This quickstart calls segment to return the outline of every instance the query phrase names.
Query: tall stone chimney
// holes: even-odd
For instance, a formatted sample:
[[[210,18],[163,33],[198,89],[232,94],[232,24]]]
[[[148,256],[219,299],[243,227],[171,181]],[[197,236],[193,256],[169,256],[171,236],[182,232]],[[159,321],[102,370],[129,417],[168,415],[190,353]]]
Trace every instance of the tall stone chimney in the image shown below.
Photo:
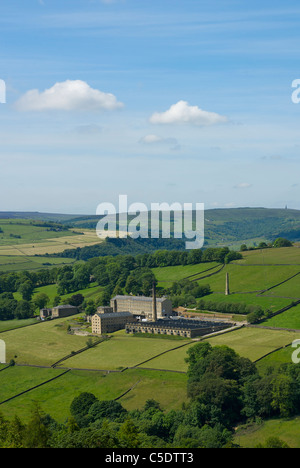
[[[157,321],[157,310],[156,293],[156,286],[154,281],[153,283],[153,300],[152,317],[152,321],[155,322]]]
[[[230,295],[229,279],[229,275],[230,274],[226,273],[226,283],[225,294],[226,296]]]

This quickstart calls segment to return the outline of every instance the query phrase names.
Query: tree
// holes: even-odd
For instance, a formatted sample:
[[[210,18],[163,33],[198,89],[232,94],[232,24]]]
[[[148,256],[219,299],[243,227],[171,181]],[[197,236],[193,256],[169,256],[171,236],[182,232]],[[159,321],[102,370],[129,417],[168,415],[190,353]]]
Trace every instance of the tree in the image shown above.
[[[86,304],[85,311],[87,315],[94,315],[96,313],[97,309],[97,307],[94,301],[95,300],[90,299]]]
[[[20,320],[30,318],[33,316],[34,312],[33,306],[31,302],[25,300],[21,300],[23,301],[18,302],[17,306],[15,310],[15,317]]]
[[[37,309],[39,309],[39,310],[44,308],[49,304],[50,300],[46,293],[38,293],[40,294],[36,295],[33,301],[34,304]]]
[[[218,421],[227,427],[231,427],[238,421],[239,421],[242,408],[242,393],[237,381],[223,378],[211,373],[207,373],[200,379],[202,380],[190,384],[188,394],[191,398],[197,400],[198,403],[205,406],[210,416],[209,419],[213,420],[215,409],[218,409],[218,416],[216,422]]]
[[[273,246],[273,247],[277,248],[286,247],[292,247],[292,242],[284,238],[278,238],[274,241]]]
[[[24,448],[48,448],[49,444],[48,442],[51,434],[49,430],[45,425],[43,419],[44,416],[41,411],[39,405],[36,404],[32,411],[31,418],[25,430],[24,439]]]
[[[90,407],[89,412],[89,416],[92,421],[96,421],[99,419],[103,419],[108,418],[111,420],[118,420],[123,418],[127,413],[126,409],[122,407],[122,405],[118,402],[113,400],[111,401],[97,401]]]
[[[9,292],[10,293],[4,293],[0,295],[0,320],[9,320],[13,319],[15,315],[15,311],[18,303],[14,298],[13,294]]]
[[[83,302],[84,300],[84,296],[81,294],[74,294],[69,300],[69,304],[75,307],[79,307]]]
[[[76,290],[85,289],[90,283],[90,271],[88,265],[84,264],[85,265],[81,265],[75,269],[74,275],[74,279]]]
[[[53,301],[53,307],[55,307],[59,305],[60,305],[61,301],[61,297],[57,295],[57,297],[56,295]]]
[[[32,282],[28,280],[22,283],[21,283],[18,289],[18,291],[22,296],[23,300],[29,301],[31,300],[34,289],[34,286]]]
[[[74,398],[71,404],[70,409],[71,414],[79,425],[80,426],[81,426],[84,420],[84,419],[87,415],[91,406],[97,401],[98,401],[94,394],[86,392],[82,392],[79,396]]]
[[[120,444],[121,447],[124,448],[129,449],[133,448],[134,449],[139,447],[140,443],[139,433],[137,428],[133,422],[132,419],[128,418],[122,425],[118,433],[118,437]]]

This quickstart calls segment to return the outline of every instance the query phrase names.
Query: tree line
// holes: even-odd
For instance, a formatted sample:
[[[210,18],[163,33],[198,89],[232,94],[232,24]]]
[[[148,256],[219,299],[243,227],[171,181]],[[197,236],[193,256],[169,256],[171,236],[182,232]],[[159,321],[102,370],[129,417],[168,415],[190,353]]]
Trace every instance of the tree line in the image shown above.
[[[13,272],[0,274],[0,320],[9,320],[13,318],[27,318],[32,317],[37,309],[45,307],[49,301],[46,295],[42,293],[35,297],[34,292],[36,288],[53,284],[57,284],[57,296],[53,305],[60,305],[61,296],[72,294],[89,287],[91,283],[97,283],[102,289],[101,295],[97,302],[90,300],[85,304],[89,311],[96,311],[98,306],[109,304],[112,296],[125,294],[142,295],[147,296],[151,295],[153,283],[157,281],[151,268],[205,263],[210,262],[225,263],[234,259],[239,258],[240,254],[231,251],[227,248],[210,248],[205,250],[199,249],[184,252],[178,251],[161,250],[150,253],[139,254],[135,256],[125,255],[94,257],[85,262],[31,272],[32,271]],[[185,280],[174,284],[172,288],[158,288],[158,295],[166,295],[172,298],[174,305],[196,305],[196,299],[210,293],[210,286],[200,286],[195,282]],[[18,301],[13,297],[17,291],[21,296],[22,300]]]

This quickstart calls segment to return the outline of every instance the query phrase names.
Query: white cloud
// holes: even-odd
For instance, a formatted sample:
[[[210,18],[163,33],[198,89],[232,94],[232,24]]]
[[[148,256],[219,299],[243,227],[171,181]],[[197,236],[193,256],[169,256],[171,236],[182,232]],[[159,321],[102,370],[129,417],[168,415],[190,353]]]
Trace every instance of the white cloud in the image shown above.
[[[140,139],[140,143],[149,145],[154,144],[177,144],[177,140],[174,138],[164,138],[155,134],[149,134]]]
[[[242,182],[244,183],[240,183],[234,186],[234,188],[241,189],[245,189],[253,187],[251,186],[253,185],[248,183]]]
[[[69,111],[80,110],[113,110],[123,107],[123,104],[117,101],[116,97],[112,94],[102,92],[96,89],[91,88],[86,82],[79,80],[66,80],[68,81],[56,83],[53,87],[42,92],[36,89],[28,91],[16,102],[16,109],[23,111],[36,111],[59,110]]]
[[[203,126],[207,126],[222,123],[224,123],[228,121],[227,117],[217,114],[217,113],[205,111],[196,106],[191,106],[185,101],[181,100],[175,104],[170,107],[167,111],[160,113],[155,113],[150,117],[150,122],[154,124],[191,124]]]

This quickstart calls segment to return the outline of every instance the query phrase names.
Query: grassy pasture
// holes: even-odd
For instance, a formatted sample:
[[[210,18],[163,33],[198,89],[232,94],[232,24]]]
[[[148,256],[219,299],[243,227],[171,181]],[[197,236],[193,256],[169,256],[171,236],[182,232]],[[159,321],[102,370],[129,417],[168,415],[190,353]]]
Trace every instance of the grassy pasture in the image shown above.
[[[232,348],[241,356],[248,358],[253,361],[255,361],[283,346],[287,346],[297,339],[300,339],[300,332],[291,332],[283,330],[272,330],[255,327],[247,327],[228,333],[206,339],[211,343],[212,346],[221,345],[226,345]]]
[[[5,272],[21,271],[26,270],[30,271],[53,267],[66,265],[75,263],[75,259],[63,258],[36,257],[20,256],[19,257],[13,256],[2,256],[0,251],[0,271]]]
[[[244,259],[233,262],[238,263],[252,265],[256,264],[260,265],[269,264],[280,264],[285,265],[292,264],[296,264],[300,265],[300,248],[299,244],[295,244],[293,247],[281,248],[276,248],[256,250],[248,251],[242,253]]]
[[[300,417],[297,417],[289,419],[273,419],[266,421],[262,424],[254,424],[244,427],[239,428],[234,437],[235,443],[239,444],[243,448],[255,448],[259,443],[263,443],[270,437],[276,437],[287,443],[290,448],[300,448]]]
[[[278,297],[271,297],[263,295],[251,294],[232,294],[227,296],[223,293],[217,293],[201,298],[205,301],[209,301],[217,303],[244,303],[248,305],[256,305],[260,306],[265,310],[270,310],[275,312],[287,306],[291,303],[291,299]]]
[[[30,220],[14,220],[0,219],[0,227],[3,232],[0,232],[0,271],[8,272],[12,271],[35,270],[48,267],[74,263],[74,259],[62,258],[48,258],[47,254],[61,253],[68,249],[99,244],[102,241],[96,236],[96,231],[86,229],[78,231],[73,230],[61,231],[51,231],[46,227],[42,227],[31,224]]]
[[[221,345],[225,345],[231,347],[240,355],[254,361],[261,358],[267,354],[274,351],[280,347],[289,345],[296,339],[300,339],[300,332],[297,333],[279,330],[272,330],[256,328],[249,328],[247,327],[234,331],[205,339],[204,341],[209,341],[212,346]],[[161,369],[187,372],[187,366],[185,359],[188,349],[196,342],[191,342],[190,345],[171,351],[161,356],[154,358],[141,366],[145,368]]]
[[[260,291],[271,287],[287,279],[300,271],[300,266],[295,265],[282,267],[283,266],[240,266],[233,264],[229,264],[219,273],[203,280],[199,280],[199,284],[204,284],[209,283],[213,292],[225,292],[225,285],[226,273],[229,273],[230,289],[231,293],[240,293]]]
[[[154,357],[159,354],[182,345],[183,341],[177,342],[170,340],[156,340],[144,338],[139,338],[128,335],[123,331],[120,333],[114,334],[111,340],[104,342],[100,345],[81,354],[73,357],[63,362],[61,366],[67,367],[87,369],[116,370],[128,367],[134,367],[145,361]],[[142,367],[153,367],[151,366],[145,366],[143,363]]]
[[[33,243],[41,242],[46,239],[49,239],[61,237],[70,237],[75,234],[71,231],[53,231],[47,230],[50,228],[38,226],[31,224],[30,220],[18,219],[20,220],[4,219],[0,219],[0,227],[3,232],[0,233],[0,245],[14,245],[23,244],[29,242],[35,242]]]
[[[76,291],[76,292],[60,296],[63,301],[69,298],[74,294],[81,294],[87,299],[97,299],[97,297],[101,295],[103,288],[99,286],[95,283],[91,283],[90,287],[85,289]],[[43,286],[35,289],[33,295],[33,300],[39,293],[44,293],[48,296],[50,300],[49,307],[52,307],[55,298],[58,294],[57,291],[57,287],[56,283],[51,285]],[[21,294],[17,292],[13,294],[16,300],[21,300]]]
[[[91,392],[100,400],[109,400],[118,397],[134,386],[133,390],[119,400],[122,405],[128,410],[142,408],[147,400],[154,397],[165,410],[179,409],[182,403],[187,400],[186,393],[186,375],[134,369],[121,373],[114,373],[104,374],[100,372],[79,371],[73,370],[54,381],[16,398],[0,406],[0,411],[6,418],[12,418],[17,415],[26,421],[29,417],[34,402],[38,402],[45,413],[50,415],[59,422],[64,422],[70,416],[69,409],[72,400],[82,392]],[[13,367],[0,373],[1,401],[10,396],[46,381],[62,373],[61,370]]]
[[[60,319],[42,323],[36,325],[24,328],[20,328],[2,333],[0,338],[6,342],[7,362],[13,359],[19,364],[41,365],[50,366],[57,361],[70,353],[79,349],[85,346],[87,341],[86,337],[76,336],[67,334],[66,330],[66,326],[67,319]]]
[[[267,320],[263,322],[263,325],[266,326],[282,328],[286,328],[300,330],[300,305],[298,305],[286,311]]]
[[[217,267],[215,270],[204,272],[208,269],[219,265],[215,263],[205,263],[197,265],[177,266],[161,268],[156,268],[152,269],[158,281],[158,285],[164,287],[171,286],[174,281],[178,281],[189,276],[199,273],[199,276],[214,273],[216,270],[216,274],[198,281],[199,284],[210,284],[212,292],[225,293],[225,285],[226,273],[229,274],[231,292],[236,294],[248,292],[254,292],[264,290],[276,285],[296,274],[300,271],[300,259],[299,265],[295,264],[282,266],[283,265],[259,265],[235,262],[227,265],[219,272]],[[190,280],[197,279],[197,276],[189,278]]]
[[[22,242],[15,245],[12,243],[0,246],[0,255],[21,256],[25,255],[26,256],[44,255],[63,252],[68,249],[74,249],[78,247],[83,247],[85,246],[99,244],[101,241],[93,231],[84,231],[82,235],[67,235],[64,231],[64,235],[57,238],[46,237],[42,240],[37,240],[33,238],[26,243]]]
[[[161,286],[166,287],[166,284],[171,286],[173,282],[183,279],[192,275],[204,275],[212,273],[214,270],[209,271],[205,271],[215,267],[217,271],[218,267],[222,266],[215,262],[210,263],[204,263],[196,265],[187,265],[183,266],[181,265],[177,266],[165,267],[153,268],[152,270],[159,283],[162,282]]]
[[[293,299],[300,299],[300,274],[281,285],[265,293],[264,295],[267,295],[275,297],[287,297]]]
[[[266,372],[269,367],[277,367],[283,364],[291,364],[292,362],[292,355],[295,350],[296,349],[289,346],[287,346],[283,348],[276,351],[260,360],[256,365],[261,375],[262,375]]]
[[[31,324],[36,324],[37,321],[36,318],[30,318],[32,319],[17,320],[17,319],[5,321],[0,321],[0,332],[11,330],[16,328],[20,328],[26,326],[33,325]]]

